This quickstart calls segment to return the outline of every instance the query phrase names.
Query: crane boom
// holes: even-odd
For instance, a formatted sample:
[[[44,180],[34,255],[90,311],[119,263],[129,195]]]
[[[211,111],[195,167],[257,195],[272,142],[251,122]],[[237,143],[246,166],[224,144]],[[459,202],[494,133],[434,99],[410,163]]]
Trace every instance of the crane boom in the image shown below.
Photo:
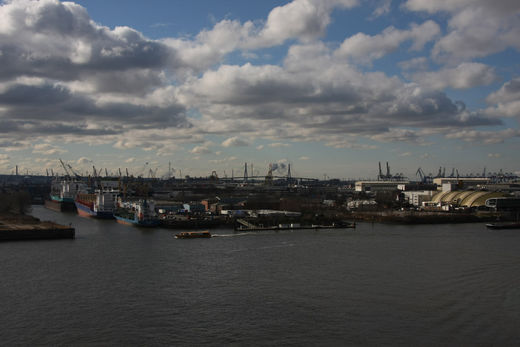
[[[81,175],[80,175],[76,172],[75,171],[70,164],[67,164],[67,166],[74,175],[75,177],[79,179],[80,177],[81,179]]]
[[[61,159],[60,157],[59,161],[65,172],[67,176],[71,177],[71,176],[66,166],[62,160]]]

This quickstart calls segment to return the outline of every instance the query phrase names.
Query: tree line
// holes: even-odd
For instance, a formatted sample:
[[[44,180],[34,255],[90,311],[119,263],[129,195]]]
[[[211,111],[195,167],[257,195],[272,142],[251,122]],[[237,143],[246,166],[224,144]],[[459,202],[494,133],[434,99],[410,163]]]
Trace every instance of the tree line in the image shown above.
[[[0,213],[4,213],[25,214],[30,211],[31,203],[31,197],[29,193],[25,191],[19,191],[15,192],[0,192]]]

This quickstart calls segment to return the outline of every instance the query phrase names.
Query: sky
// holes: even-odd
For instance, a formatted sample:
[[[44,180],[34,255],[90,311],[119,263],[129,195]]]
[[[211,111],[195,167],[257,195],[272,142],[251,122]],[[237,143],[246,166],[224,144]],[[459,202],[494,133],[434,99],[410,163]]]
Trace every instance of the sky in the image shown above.
[[[209,176],[213,170],[220,176],[242,176],[246,161],[256,175],[265,175],[271,162],[279,168],[275,174],[283,174],[290,163],[292,176],[343,179],[376,178],[379,164],[389,162],[392,173],[401,173],[415,180],[417,168],[436,174],[440,166],[463,174],[500,171],[520,173],[519,157],[520,145],[520,2],[516,0],[297,0],[289,1],[267,0],[163,0],[133,1],[126,0],[61,2],[56,0],[0,0],[0,173],[11,174],[17,165],[21,173],[46,174],[47,170],[61,171],[60,158],[82,174],[95,167],[114,173],[120,168],[136,175],[168,175],[171,166],[173,176]]]

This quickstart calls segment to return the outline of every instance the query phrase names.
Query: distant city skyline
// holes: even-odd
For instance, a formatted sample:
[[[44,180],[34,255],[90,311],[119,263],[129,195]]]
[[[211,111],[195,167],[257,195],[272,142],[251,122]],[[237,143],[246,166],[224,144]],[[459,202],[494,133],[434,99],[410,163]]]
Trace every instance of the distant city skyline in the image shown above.
[[[156,169],[159,177],[166,175],[171,164],[173,175],[208,176],[215,170],[219,176],[242,176],[245,161],[254,165],[255,175],[266,175],[270,163],[281,164],[280,175],[290,162],[292,176],[323,178],[376,178],[379,164],[390,163],[391,171],[416,179],[417,168],[435,175],[441,166],[450,174],[454,167],[462,174],[503,171],[520,174],[519,156],[520,146],[520,2],[513,0],[460,0],[442,1],[420,0],[359,0],[166,1],[80,0],[75,2],[11,0],[0,2],[0,174],[13,173],[17,165],[21,173],[45,174],[47,169],[61,172],[59,157],[81,173],[97,168],[114,172],[121,168],[137,175]]]

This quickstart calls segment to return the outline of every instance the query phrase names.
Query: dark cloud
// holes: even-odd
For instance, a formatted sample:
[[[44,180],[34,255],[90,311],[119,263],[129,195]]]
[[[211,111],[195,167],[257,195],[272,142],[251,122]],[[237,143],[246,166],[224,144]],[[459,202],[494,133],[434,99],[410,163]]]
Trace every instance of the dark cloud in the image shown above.
[[[191,127],[185,116],[185,107],[175,104],[164,107],[139,105],[121,102],[98,103],[94,100],[84,95],[71,93],[66,87],[48,84],[31,86],[18,84],[12,86],[0,95],[0,103],[5,108],[0,114],[0,120],[4,118],[7,125],[2,129],[8,129],[16,124],[31,124],[35,127],[34,131],[41,133],[81,133],[86,135],[90,133],[82,125],[70,127],[52,125],[48,127],[47,122],[68,122],[73,121],[81,124],[87,121],[109,122],[115,125],[111,128],[122,130],[130,128],[185,127]],[[114,133],[115,129],[110,132],[100,132],[104,133]],[[39,121],[41,125],[37,126]]]

